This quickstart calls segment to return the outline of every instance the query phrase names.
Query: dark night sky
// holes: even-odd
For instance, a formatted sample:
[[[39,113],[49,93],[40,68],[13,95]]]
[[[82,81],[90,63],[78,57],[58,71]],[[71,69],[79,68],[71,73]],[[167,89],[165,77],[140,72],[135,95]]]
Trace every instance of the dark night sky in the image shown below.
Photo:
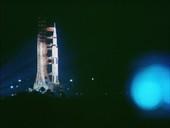
[[[78,74],[81,82],[84,82],[84,78],[92,77],[96,77],[97,83],[92,87],[83,83],[82,88],[88,90],[91,88],[97,89],[95,88],[110,90],[116,88],[120,85],[124,85],[129,72],[129,66],[135,58],[143,54],[149,52],[162,52],[169,53],[170,33],[170,4],[168,0],[146,1],[147,2],[141,1],[135,2],[129,1],[127,2],[123,1],[105,2],[97,1],[93,2],[81,1],[70,1],[68,2],[60,0],[53,1],[49,0],[46,2],[35,0],[24,1],[14,0],[16,1],[3,0],[1,6],[1,34],[2,38],[1,57],[1,66],[5,65],[19,53],[31,40],[36,39],[37,29],[37,20],[40,13],[43,12],[46,16],[49,22],[56,22],[58,27],[59,44],[61,61],[60,68],[70,71],[74,74]]]

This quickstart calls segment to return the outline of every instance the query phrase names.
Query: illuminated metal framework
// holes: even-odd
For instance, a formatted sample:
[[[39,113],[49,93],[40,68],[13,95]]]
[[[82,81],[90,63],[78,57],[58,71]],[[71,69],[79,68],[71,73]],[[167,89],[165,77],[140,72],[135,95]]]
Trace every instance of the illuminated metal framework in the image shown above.
[[[59,60],[58,55],[57,36],[57,34],[55,22],[53,27],[47,27],[46,24],[46,19],[42,17],[40,17],[39,22],[39,27],[37,39],[37,73],[35,82],[33,86],[33,89],[37,91],[39,91],[43,93],[49,90],[53,91],[55,87],[60,86],[59,79],[58,64]]]

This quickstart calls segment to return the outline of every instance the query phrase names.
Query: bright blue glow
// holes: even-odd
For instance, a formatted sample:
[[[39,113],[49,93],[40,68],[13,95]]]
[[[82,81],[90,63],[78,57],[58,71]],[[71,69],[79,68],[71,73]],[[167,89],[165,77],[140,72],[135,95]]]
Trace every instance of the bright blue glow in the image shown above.
[[[133,99],[138,106],[144,109],[148,109],[150,110],[159,107],[160,103],[164,102],[170,104],[170,69],[159,64],[160,65],[151,65],[145,68],[138,72],[137,73],[132,83],[131,92]]]
[[[166,103],[170,105],[170,84],[169,86],[165,86],[164,89],[164,97],[163,98],[165,102]]]
[[[168,70],[166,70],[168,71],[163,74],[164,76],[163,75],[163,80],[161,81],[163,81],[162,85],[163,83],[163,98],[164,102],[168,104],[169,106],[170,104],[170,69]]]

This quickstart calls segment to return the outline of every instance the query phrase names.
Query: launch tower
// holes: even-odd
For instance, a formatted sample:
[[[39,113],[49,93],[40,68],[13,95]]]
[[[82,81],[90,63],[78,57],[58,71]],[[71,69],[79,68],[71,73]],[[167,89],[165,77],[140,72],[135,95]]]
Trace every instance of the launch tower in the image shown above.
[[[44,93],[48,90],[49,90],[53,91],[55,87],[59,87],[60,86],[59,79],[59,75],[58,64],[59,60],[58,53],[57,36],[57,32],[55,22],[53,27],[47,27],[45,18],[41,17],[39,20],[39,27],[37,39],[37,73],[34,85],[33,84],[33,89],[40,92]]]

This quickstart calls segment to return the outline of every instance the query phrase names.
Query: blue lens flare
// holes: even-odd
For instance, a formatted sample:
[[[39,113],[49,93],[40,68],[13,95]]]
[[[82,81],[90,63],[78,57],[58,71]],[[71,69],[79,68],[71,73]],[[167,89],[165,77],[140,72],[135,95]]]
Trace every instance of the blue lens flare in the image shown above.
[[[170,86],[165,86],[164,89],[164,96],[163,98],[165,102],[166,103],[169,105],[170,108]]]
[[[154,109],[158,108],[162,103],[170,104],[170,70],[169,68],[164,66],[165,65],[158,64],[154,64],[144,68],[137,72],[132,82],[131,89],[131,94],[134,101],[137,105],[143,109],[151,110]]]
[[[170,68],[166,73],[165,75],[164,73],[163,86],[163,99],[166,104],[168,104],[168,105],[170,109]]]

